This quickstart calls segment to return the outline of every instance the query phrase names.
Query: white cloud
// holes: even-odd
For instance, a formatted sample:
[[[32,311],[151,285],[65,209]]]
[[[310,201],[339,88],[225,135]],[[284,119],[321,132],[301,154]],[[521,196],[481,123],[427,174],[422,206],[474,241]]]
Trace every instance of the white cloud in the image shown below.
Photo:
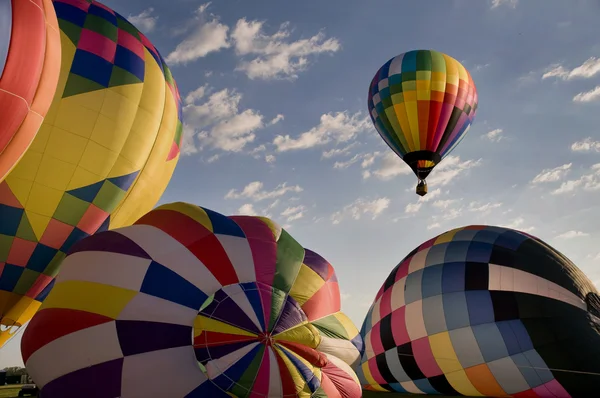
[[[332,214],[330,218],[333,224],[338,224],[345,219],[349,217],[356,220],[360,219],[362,215],[370,214],[373,220],[377,218],[383,211],[389,207],[390,199],[386,197],[382,197],[371,200],[364,198],[359,198],[352,203],[346,206],[341,210]]]
[[[492,142],[498,142],[504,138],[503,133],[503,129],[498,128],[490,131],[482,136],[482,138],[485,138]]]
[[[444,186],[448,184],[453,180],[463,173],[475,167],[478,167],[481,163],[481,159],[462,161],[459,156],[448,156],[438,165],[435,168],[427,179],[428,184],[431,186]]]
[[[324,53],[336,53],[341,47],[340,42],[335,38],[327,38],[322,31],[309,38],[293,41],[289,41],[290,32],[287,28],[289,24],[287,23],[281,25],[278,31],[271,35],[263,33],[264,21],[248,21],[243,17],[237,23],[232,32],[231,37],[235,45],[236,53],[241,56],[249,56],[252,60],[243,60],[236,69],[245,72],[250,79],[296,79],[299,73],[305,70],[309,64],[309,57]]]
[[[189,94],[185,97],[184,102],[186,105],[193,104],[199,100],[205,97],[206,94],[209,89],[208,85],[204,84],[206,85],[201,86],[194,90],[188,93]]]
[[[148,33],[154,30],[156,26],[157,21],[159,17],[157,16],[153,16],[154,9],[151,7],[144,10],[136,15],[128,15],[128,21],[144,33]]]
[[[216,154],[210,157],[205,161],[208,163],[212,163],[219,159],[220,155],[218,154]]]
[[[494,9],[504,5],[511,8],[515,9],[518,3],[518,0],[492,0],[491,3],[491,9]]]
[[[436,189],[431,191],[425,196],[419,197],[419,202],[427,202],[441,195],[442,193],[441,189],[439,188]]]
[[[360,160],[363,156],[364,155],[357,154],[350,159],[345,161],[336,161],[334,164],[334,169],[344,169],[355,163]]]
[[[203,86],[191,92],[186,97],[186,104],[183,108],[185,119],[185,135],[182,153],[187,154],[195,153],[207,146],[225,151],[239,152],[249,143],[254,141],[256,137],[255,132],[265,127],[262,114],[258,111],[251,109],[247,109],[240,112],[239,105],[243,95],[234,90],[224,89],[210,95],[203,103],[199,101],[205,99],[207,88]]]
[[[231,45],[228,40],[228,35],[229,27],[221,23],[215,18],[206,23],[205,12],[210,3],[205,3],[198,8],[194,22],[197,26],[184,40],[177,45],[175,49],[165,59],[167,63],[175,65],[178,64],[186,64],[208,55],[210,53],[219,51],[230,47]]]
[[[383,155],[378,168],[372,171],[368,171],[368,176],[373,175],[379,179],[384,181],[392,179],[400,175],[408,175],[412,173],[412,169],[400,158],[393,152],[388,151]],[[375,157],[369,159],[368,165],[374,163]]]
[[[288,207],[282,212],[279,214],[283,217],[285,217],[287,222],[291,222],[299,219],[304,217],[304,213],[306,210],[305,206],[301,205],[297,206],[291,207]]]
[[[445,200],[438,200],[434,202],[433,202],[432,206],[439,209],[447,209],[452,205],[458,201],[455,199],[447,199]]]
[[[573,97],[573,102],[591,102],[595,101],[600,100],[600,84],[593,89],[589,91],[579,93]]]
[[[258,215],[255,209],[254,208],[253,204],[247,203],[248,204],[244,204],[238,209],[238,213],[241,215],[256,216]]]
[[[599,163],[592,166],[590,170],[591,172],[583,175],[579,178],[574,180],[569,180],[562,183],[560,187],[553,191],[552,192],[553,195],[558,195],[572,192],[579,188],[580,188],[586,191],[593,191],[600,190],[600,163]]]
[[[361,111],[351,115],[347,111],[341,112],[322,114],[319,125],[312,128],[308,131],[303,133],[297,138],[293,138],[288,135],[283,136],[281,135],[276,136],[273,142],[279,152],[293,150],[306,149],[325,144],[333,140],[337,142],[346,142],[352,139],[361,132],[366,130],[369,126],[369,118],[364,116]]]
[[[274,155],[268,154],[269,155],[265,155],[265,161],[268,163],[274,163],[276,161],[276,157]]]
[[[568,163],[551,169],[544,169],[537,175],[533,178],[532,183],[535,184],[553,182],[559,181],[563,179],[571,169],[572,163]]]
[[[571,230],[556,236],[555,239],[571,239],[581,237],[585,237],[589,236],[589,234],[581,231]]]
[[[498,202],[496,203],[489,203],[481,204],[477,202],[471,202],[469,205],[469,211],[473,212],[486,213],[494,209],[501,207],[503,204]]]
[[[422,203],[420,202],[416,202],[418,203],[410,203],[406,205],[405,209],[405,213],[417,213],[420,209],[422,207]]]
[[[349,153],[351,149],[353,149],[359,143],[355,142],[341,148],[334,148],[330,150],[322,152],[322,158],[331,158],[333,157],[345,155]]]
[[[428,184],[432,186],[437,185],[445,186],[462,173],[481,164],[481,159],[477,160],[470,160],[462,162],[458,156],[449,156],[442,161],[434,170],[427,179]],[[388,151],[383,156],[379,168],[372,170],[366,170],[363,174],[363,178],[369,178],[372,174],[381,180],[387,181],[401,175],[409,175],[413,173],[411,168],[400,158],[394,152]],[[374,159],[369,162],[373,163]]]
[[[536,228],[531,226],[527,227],[525,221],[523,217],[518,217],[513,219],[506,223],[502,222],[497,226],[500,226],[506,228],[513,229],[527,233],[532,231]]]
[[[242,191],[238,191],[232,188],[225,196],[225,199],[234,199],[247,198],[256,202],[268,199],[274,199],[282,196],[289,192],[302,192],[303,188],[298,185],[291,186],[286,183],[280,184],[271,191],[267,191],[263,189],[264,185],[261,181],[254,181],[245,186]]]
[[[436,223],[432,223],[427,226],[427,230],[429,230],[436,229],[441,227],[440,223],[434,222]]]
[[[600,141],[596,141],[591,138],[592,137],[588,137],[583,140],[575,142],[571,146],[571,150],[575,152],[589,152],[591,151],[600,152]]]
[[[284,120],[284,115],[282,114],[277,114],[276,117],[271,120],[268,124],[270,126],[274,125],[278,123],[283,120]]]
[[[566,69],[563,65],[559,64],[551,65],[542,76],[542,79],[546,79],[555,77],[564,80],[570,80],[578,78],[589,78],[593,77],[600,72],[600,59],[595,57],[590,57],[581,65],[571,70]]]

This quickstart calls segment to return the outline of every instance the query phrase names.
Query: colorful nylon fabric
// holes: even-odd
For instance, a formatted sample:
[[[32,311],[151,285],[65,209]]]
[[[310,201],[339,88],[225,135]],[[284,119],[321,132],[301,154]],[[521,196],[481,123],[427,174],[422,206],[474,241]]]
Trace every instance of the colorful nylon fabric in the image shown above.
[[[53,289],[23,335],[22,352],[29,373],[40,387],[45,398],[65,397],[69,390],[96,397],[337,397],[361,397],[359,380],[351,367],[358,365],[362,341],[358,330],[340,310],[340,292],[333,267],[318,254],[305,249],[284,230],[267,218],[244,216],[227,217],[207,209],[184,203],[172,203],[153,210],[130,227],[98,233],[77,243],[65,259]]]
[[[36,137],[24,156],[0,186],[0,322],[10,333],[0,327],[0,345],[33,316],[43,300],[66,252],[75,242],[100,230],[129,225],[155,205],[170,179],[178,160],[181,135],[181,102],[177,87],[159,53],[146,37],[120,15],[99,2],[88,0],[53,0],[59,26],[62,54],[59,83],[50,109]]]
[[[58,83],[61,60],[60,38],[58,24],[51,0],[0,0],[0,74],[0,183],[21,158],[34,139],[51,104]],[[0,336],[0,347],[3,340]]]
[[[416,394],[548,398],[589,397],[597,395],[596,375],[600,373],[600,302],[597,290],[585,274],[563,255],[539,239],[515,230],[491,226],[469,226],[448,231],[420,245],[396,266],[380,289],[360,331],[365,345],[358,374],[365,389],[375,391],[393,391]]]
[[[371,118],[378,132],[391,149],[403,159],[407,154],[422,151],[436,153],[442,160],[458,144],[465,135],[474,119],[478,105],[477,91],[471,76],[461,63],[446,54],[431,50],[414,50],[399,55],[386,62],[377,72],[371,82],[368,98],[368,107]],[[423,178],[427,177],[425,170],[430,171],[438,162],[419,157],[418,163],[408,165],[423,170],[418,177]]]

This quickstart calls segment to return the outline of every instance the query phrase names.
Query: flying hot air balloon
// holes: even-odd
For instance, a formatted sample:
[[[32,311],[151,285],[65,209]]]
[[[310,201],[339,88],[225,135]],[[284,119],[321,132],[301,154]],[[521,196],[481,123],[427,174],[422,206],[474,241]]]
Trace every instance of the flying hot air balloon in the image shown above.
[[[179,158],[179,147],[181,140],[181,100],[174,80],[161,55],[145,36],[122,16],[99,2],[87,0],[53,0],[60,30],[62,57],[59,83],[50,110],[30,148],[0,186],[0,325],[13,332],[28,321],[40,306],[48,291],[65,254],[75,242],[100,230],[129,225],[154,206],[166,188]],[[0,329],[0,348],[12,334]]]
[[[290,234],[268,218],[248,216],[226,216],[185,202],[162,205],[145,215],[132,226],[98,233],[75,244],[64,262],[53,289],[23,335],[22,352],[26,367],[46,398],[63,398],[73,392],[98,398],[169,397],[339,397],[358,398],[362,395],[359,381],[351,366],[358,366],[362,341],[358,329],[340,309],[340,291],[333,266],[317,253],[304,248]]]
[[[430,173],[464,137],[473,122],[478,105],[478,98],[476,88],[471,76],[461,63],[449,56],[440,52],[429,50],[416,50],[401,54],[389,60],[376,73],[369,88],[368,105],[370,116],[378,132],[391,149],[411,168],[418,179],[416,193],[423,197],[427,192],[427,185],[425,180]]]
[[[60,37],[57,19],[51,0],[0,0],[0,183],[21,158],[34,139],[51,104],[57,85],[60,71],[61,55]]]

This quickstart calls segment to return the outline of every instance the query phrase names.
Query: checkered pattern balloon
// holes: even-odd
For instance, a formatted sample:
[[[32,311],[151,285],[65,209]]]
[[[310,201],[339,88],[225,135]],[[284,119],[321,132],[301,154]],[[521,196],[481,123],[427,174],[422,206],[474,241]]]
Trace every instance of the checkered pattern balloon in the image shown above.
[[[226,217],[210,210],[183,203],[174,203],[157,208],[129,227],[96,234],[77,243],[65,259],[53,289],[23,335],[22,354],[29,373],[40,387],[44,398],[64,398],[75,392],[84,396],[100,398],[165,397],[361,397],[360,382],[350,366],[358,364],[362,342],[359,332],[347,316],[340,312],[340,292],[333,267],[319,255],[304,248],[284,230],[267,218],[244,216]]]
[[[144,35],[119,14],[99,2],[90,0],[53,0],[60,32],[62,58],[59,82],[51,107],[34,141],[19,163],[0,185],[0,330],[0,345],[9,338],[32,317],[44,299],[67,251],[75,242],[100,230],[129,225],[155,205],[170,179],[178,160],[181,135],[181,102],[177,87],[160,54]]]
[[[542,241],[522,232],[493,226],[470,226],[446,232],[420,245],[396,266],[379,291],[362,327],[365,349],[362,355],[359,377],[365,389],[376,391],[394,391],[417,394],[562,398],[595,396],[600,365],[600,322],[597,290],[582,272],[563,255]]]

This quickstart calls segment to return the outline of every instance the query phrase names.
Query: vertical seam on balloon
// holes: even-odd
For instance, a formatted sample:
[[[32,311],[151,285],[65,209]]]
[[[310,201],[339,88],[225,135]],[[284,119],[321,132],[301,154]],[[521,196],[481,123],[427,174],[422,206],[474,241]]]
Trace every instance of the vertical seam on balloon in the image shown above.
[[[439,112],[433,133],[432,151],[439,154],[438,149],[439,151],[439,143],[443,135],[443,131],[441,132],[439,141],[437,138],[437,133],[440,126],[442,122],[441,119],[444,110],[444,106],[445,102],[444,101],[446,89],[447,82],[447,68],[448,68],[445,57],[441,53],[437,53],[437,55],[441,60],[444,66],[444,70],[446,73],[442,73],[443,79],[443,83],[444,85],[442,93],[441,104]]]
[[[384,131],[384,136],[387,136],[388,140],[384,139],[387,137],[382,137],[386,143],[398,156],[402,158],[402,152],[406,153],[410,152],[410,148],[398,116],[395,109],[395,106],[392,102],[392,108],[391,112],[396,122],[400,129],[399,134],[394,131],[393,125],[391,131]],[[398,58],[402,57],[400,60],[400,73],[395,74],[401,76],[401,65],[404,55],[401,54],[391,59],[388,69],[388,73],[386,78],[388,79],[388,87],[390,87],[389,82],[390,77],[395,75],[390,75],[390,68]],[[384,115],[388,122],[391,126],[390,118],[384,108]],[[398,146],[398,151],[391,145],[387,141]],[[401,95],[404,101],[404,94],[402,90]],[[390,91],[390,101],[392,101],[392,95]],[[402,87],[402,81],[400,81],[400,87]]]
[[[138,174],[135,179],[131,184],[129,188],[126,192],[124,196],[116,207],[111,214],[113,220],[121,209],[142,176],[144,171],[147,166],[152,155],[156,147],[157,143],[165,117],[166,104],[168,100],[168,96],[170,92],[166,78],[164,78],[165,92],[161,117],[156,134],[156,136],[151,148],[145,161],[141,168],[139,169]],[[159,58],[162,62],[162,58],[159,53]],[[138,105],[138,111],[140,108],[139,103]],[[151,52],[147,48],[146,51]],[[160,68],[161,65],[156,64]],[[151,54],[150,57],[154,60]],[[163,75],[164,77],[164,71],[162,71]],[[145,78],[143,83],[145,85]],[[164,67],[164,61],[163,63],[163,69]],[[109,226],[110,229],[110,223]]]
[[[402,95],[403,102],[397,106],[400,110],[404,119],[408,125],[408,130],[404,131],[401,120],[395,105],[393,107],[395,113],[399,124],[401,128],[401,132],[403,135],[407,143],[406,154],[416,150],[416,146],[413,139],[411,129],[410,123],[408,117],[408,113],[406,107],[406,101],[404,87],[403,88]],[[404,72],[400,72],[400,79],[403,73]],[[400,85],[404,86],[402,81],[401,81]],[[398,135],[397,133],[393,132],[391,133]],[[402,61],[404,63],[404,56]]]
[[[445,107],[451,105],[446,102],[446,97],[448,93],[448,74],[451,62],[453,61],[445,54],[441,54],[443,60],[445,65],[445,85],[444,96],[442,100],[442,110],[440,114],[441,117]],[[446,121],[446,126],[443,126],[443,121],[440,119],[438,122],[438,128],[442,127],[443,129],[440,133],[440,138],[437,143],[435,150],[435,152],[442,157],[441,150],[443,147],[444,138],[446,134],[447,124],[451,117],[452,111],[450,111],[450,116],[448,117],[448,121]]]

